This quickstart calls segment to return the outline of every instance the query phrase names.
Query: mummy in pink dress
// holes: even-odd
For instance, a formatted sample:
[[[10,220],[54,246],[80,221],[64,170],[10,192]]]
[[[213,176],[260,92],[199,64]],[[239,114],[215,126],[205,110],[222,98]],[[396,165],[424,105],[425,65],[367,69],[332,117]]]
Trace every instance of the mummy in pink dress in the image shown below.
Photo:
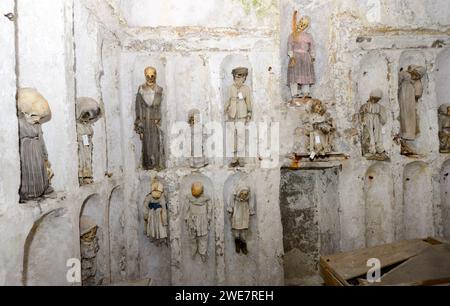
[[[288,70],[288,85],[290,86],[291,92],[293,98],[300,97],[311,97],[310,89],[311,85],[315,84],[315,72],[314,68],[315,54],[315,46],[313,36],[305,31],[309,28],[310,21],[309,17],[302,17],[297,25],[295,30],[290,36],[288,42],[288,53],[290,60]],[[296,13],[294,13],[294,17],[296,20]],[[300,86],[300,94],[298,91]]]

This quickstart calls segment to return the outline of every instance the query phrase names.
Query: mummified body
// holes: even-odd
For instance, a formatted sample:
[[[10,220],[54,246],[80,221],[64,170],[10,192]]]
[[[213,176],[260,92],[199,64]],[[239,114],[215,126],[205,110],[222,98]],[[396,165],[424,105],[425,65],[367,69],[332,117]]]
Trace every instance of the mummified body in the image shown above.
[[[238,124],[247,124],[252,118],[252,95],[250,87],[244,84],[248,76],[248,69],[244,67],[239,67],[232,70],[232,72],[234,83],[229,90],[228,99],[225,105],[225,112],[227,116],[227,121],[235,124],[234,125],[233,135],[234,141],[233,146],[233,158],[231,162],[231,167],[241,166],[245,166],[244,156],[239,156],[239,150],[240,148],[244,149],[246,145],[245,142],[245,134],[241,135],[237,132]]]
[[[156,180],[154,180],[151,185],[151,193],[147,195],[144,201],[144,208],[143,212],[145,223],[145,234],[153,241],[158,243],[166,240],[168,236],[168,220],[166,203],[164,193],[164,188],[162,184]]]
[[[382,131],[382,127],[387,121],[385,108],[381,105],[379,103],[383,95],[381,90],[378,89],[371,92],[369,100],[360,108],[360,117],[362,125],[362,146],[363,156],[364,156],[370,159],[384,160],[388,158],[383,146]]]
[[[288,42],[288,54],[290,59],[288,69],[288,85],[290,86],[292,98],[304,97],[309,98],[311,97],[310,89],[311,85],[315,84],[315,72],[314,68],[315,54],[315,44],[312,35],[306,32],[310,25],[310,18],[306,16],[301,18],[297,24],[297,11],[295,11],[293,17],[293,26],[292,33],[289,37]],[[301,93],[299,95],[298,91],[299,85],[301,89]]]
[[[240,253],[241,251],[245,254],[249,253],[248,252],[247,245],[247,233],[250,226],[250,216],[255,214],[255,209],[254,200],[251,196],[251,192],[249,187],[239,185],[236,190],[230,203],[227,210],[231,215],[231,225],[235,242],[236,253]]]
[[[191,194],[188,198],[188,202],[185,215],[185,220],[191,242],[192,254],[194,257],[198,252],[203,262],[207,259],[208,241],[210,225],[212,218],[212,208],[209,197],[204,194],[203,184],[197,182],[192,185],[191,190]]]
[[[399,74],[399,92],[400,114],[400,133],[402,148],[402,154],[406,155],[415,154],[414,151],[406,142],[415,140],[417,135],[420,131],[419,126],[419,118],[417,114],[416,105],[423,93],[423,88],[422,79],[426,72],[426,68],[419,66],[409,66],[407,71],[401,70]]]
[[[161,126],[162,115],[161,112],[161,108],[163,93],[163,89],[156,84],[157,73],[155,68],[149,67],[145,69],[146,83],[142,84],[139,88],[136,98],[135,106],[136,110],[135,131],[139,134],[142,141],[142,157],[143,167],[145,170],[158,169],[164,168],[164,157],[163,136]]]
[[[441,105],[439,109],[439,132],[440,148],[440,152],[443,153],[450,153],[450,104],[444,104],[446,105]]]
[[[82,286],[94,286],[99,284],[96,279],[97,271],[97,256],[99,249],[97,234],[98,227],[92,219],[83,215],[80,219],[80,239],[81,261]]]
[[[78,154],[79,156],[79,182],[80,186],[93,183],[93,170],[92,162],[93,144],[92,140],[94,133],[92,125],[101,117],[102,113],[100,106],[96,101],[90,98],[79,98],[76,105],[77,127]]]
[[[333,148],[332,144],[333,138],[333,134],[335,130],[334,122],[329,113],[327,113],[325,108],[320,100],[313,100],[309,117],[308,127],[307,135],[309,135],[310,143],[310,159],[314,159],[317,155],[321,156],[325,156],[332,152]]]
[[[23,202],[29,200],[36,199],[44,195],[52,193],[53,189],[50,185],[50,180],[53,175],[51,170],[46,147],[43,136],[41,124],[50,120],[51,116],[51,112],[48,103],[42,95],[34,89],[28,88],[18,89],[17,103],[18,103],[19,126],[21,173],[20,200]]]

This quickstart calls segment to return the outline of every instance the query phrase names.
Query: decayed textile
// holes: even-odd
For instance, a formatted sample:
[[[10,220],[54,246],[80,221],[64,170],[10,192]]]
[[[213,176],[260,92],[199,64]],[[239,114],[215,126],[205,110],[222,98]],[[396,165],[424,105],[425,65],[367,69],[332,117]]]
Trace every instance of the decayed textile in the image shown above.
[[[47,152],[43,136],[42,129],[40,124],[29,124],[22,114],[19,119],[20,154],[21,162],[21,179],[20,196],[21,200],[27,200],[37,198],[43,195],[49,187],[49,182],[47,170],[45,163],[47,159]]]
[[[288,72],[288,85],[295,83],[302,85],[310,85],[315,84],[315,73],[314,69],[313,58],[315,58],[315,46],[313,37],[308,33],[301,33],[295,36],[292,34],[290,35],[288,43],[288,49],[289,53],[293,55],[293,59],[295,59],[295,65],[289,65]]]
[[[160,199],[155,199],[150,193],[144,201],[144,218],[147,222],[146,231],[146,235],[153,240],[157,240],[167,238],[168,236],[167,230],[168,222],[166,204],[165,199],[163,194]]]
[[[136,98],[136,118],[135,127],[138,133],[142,135],[142,152],[143,168],[147,170],[157,168],[163,168],[164,164],[164,151],[162,137],[163,137],[161,129],[159,125],[162,118],[161,113],[161,106],[163,89],[157,85],[154,90],[149,89],[145,90],[140,86]]]

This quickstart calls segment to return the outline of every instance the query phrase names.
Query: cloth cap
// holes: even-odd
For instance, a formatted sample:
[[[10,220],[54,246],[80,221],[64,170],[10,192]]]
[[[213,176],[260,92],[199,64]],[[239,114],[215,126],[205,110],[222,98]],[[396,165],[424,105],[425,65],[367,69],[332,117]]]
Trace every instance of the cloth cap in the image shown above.
[[[248,68],[243,67],[239,67],[232,70],[232,75],[242,74],[247,75],[248,75]]]

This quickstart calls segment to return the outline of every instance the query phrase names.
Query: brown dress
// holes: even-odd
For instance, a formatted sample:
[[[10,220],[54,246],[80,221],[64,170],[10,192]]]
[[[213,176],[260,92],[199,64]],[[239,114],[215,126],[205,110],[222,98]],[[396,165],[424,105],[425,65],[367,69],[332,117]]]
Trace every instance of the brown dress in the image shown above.
[[[161,129],[158,124],[162,117],[161,114],[161,107],[163,88],[156,86],[154,92],[145,91],[141,85],[136,97],[136,115],[135,128],[136,132],[143,135],[142,142],[142,155],[143,167],[145,170],[149,170],[157,168],[164,168],[164,151],[162,137],[163,137]]]
[[[48,158],[45,143],[43,137],[42,129],[40,124],[30,124],[22,115],[19,119],[20,156],[21,162],[21,184],[19,193],[21,201],[38,198],[44,195],[49,187],[49,182],[47,168],[45,162]]]

